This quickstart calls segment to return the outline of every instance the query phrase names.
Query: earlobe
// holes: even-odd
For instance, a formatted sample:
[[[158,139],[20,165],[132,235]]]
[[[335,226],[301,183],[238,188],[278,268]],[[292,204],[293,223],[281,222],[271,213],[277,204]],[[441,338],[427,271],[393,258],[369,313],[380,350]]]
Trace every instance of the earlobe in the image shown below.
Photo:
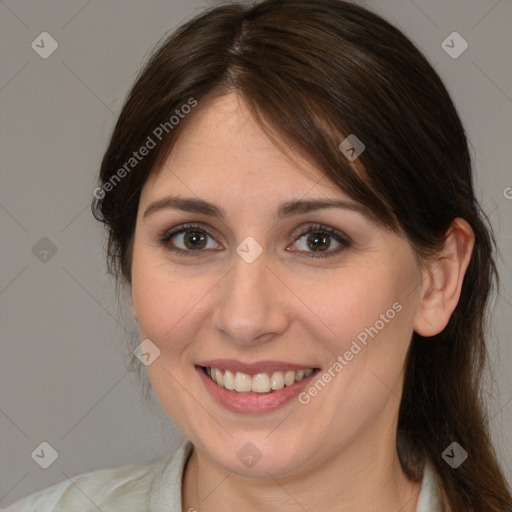
[[[427,264],[424,270],[421,300],[416,315],[414,323],[414,331],[425,337],[433,336],[441,332],[446,326],[459,300],[464,276],[470,261],[474,243],[474,234],[470,225],[463,218],[456,218],[450,226],[446,234],[443,249],[438,257]]]

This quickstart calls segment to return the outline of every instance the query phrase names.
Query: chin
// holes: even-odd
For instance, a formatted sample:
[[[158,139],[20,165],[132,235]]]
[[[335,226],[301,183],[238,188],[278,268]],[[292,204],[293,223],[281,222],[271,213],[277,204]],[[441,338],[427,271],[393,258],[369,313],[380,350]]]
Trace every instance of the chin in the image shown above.
[[[267,432],[256,435],[252,434],[241,434],[236,436],[223,446],[218,445],[205,447],[213,461],[223,467],[225,470],[241,476],[253,478],[263,478],[268,479],[270,475],[275,478],[281,478],[297,472],[309,454],[304,453],[304,446],[312,446],[304,441],[302,448],[298,447],[293,443],[285,444],[279,436],[272,439]]]

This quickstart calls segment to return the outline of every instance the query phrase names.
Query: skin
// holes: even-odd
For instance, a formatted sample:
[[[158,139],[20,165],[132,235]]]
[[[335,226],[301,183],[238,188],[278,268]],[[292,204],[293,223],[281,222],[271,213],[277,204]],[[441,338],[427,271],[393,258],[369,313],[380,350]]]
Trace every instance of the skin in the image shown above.
[[[394,442],[402,387],[404,360],[414,330],[428,337],[443,330],[457,302],[473,243],[471,228],[462,219],[455,220],[448,234],[444,258],[420,268],[410,243],[366,218],[362,213],[333,207],[277,219],[277,209],[284,201],[327,198],[354,202],[330,183],[314,165],[295,154],[295,165],[272,143],[251,116],[243,100],[233,93],[200,104],[187,120],[187,124],[163,167],[152,173],[142,191],[133,246],[132,299],[142,339],[149,338],[160,350],[160,356],[147,368],[151,384],[165,410],[195,447],[184,472],[183,510],[253,510],[394,511],[415,511],[420,485],[407,479],[401,470]],[[396,302],[403,308],[306,406],[295,400],[276,411],[255,415],[230,412],[212,400],[193,365],[205,359],[228,358],[246,362],[280,360],[326,370],[349,349],[356,336],[377,321]],[[205,199],[224,210],[224,218],[172,209],[162,209],[144,217],[144,213],[151,204],[170,195]],[[185,249],[183,235],[177,235],[165,244],[160,240],[162,233],[186,223],[200,224],[211,236],[207,247],[188,256],[170,251],[172,244]],[[351,239],[351,246],[343,247],[331,237],[330,256],[316,259],[301,230],[318,223],[337,229]],[[236,247],[249,235],[264,249],[261,255],[250,265],[237,254]],[[263,456],[251,469],[244,466],[236,454],[248,441],[258,447]]]

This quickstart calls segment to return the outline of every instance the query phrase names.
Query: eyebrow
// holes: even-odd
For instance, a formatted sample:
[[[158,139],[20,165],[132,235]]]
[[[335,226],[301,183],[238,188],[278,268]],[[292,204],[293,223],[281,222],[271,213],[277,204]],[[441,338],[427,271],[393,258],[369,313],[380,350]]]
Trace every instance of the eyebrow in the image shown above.
[[[374,217],[367,207],[358,203],[335,199],[314,199],[310,200],[293,200],[282,203],[278,208],[277,215],[279,219],[295,215],[303,214],[322,209],[338,208],[356,212],[373,221]],[[199,198],[189,198],[174,196],[170,196],[156,201],[150,204],[144,211],[143,219],[159,211],[173,209],[216,217],[223,219],[225,218],[224,210],[216,205]]]

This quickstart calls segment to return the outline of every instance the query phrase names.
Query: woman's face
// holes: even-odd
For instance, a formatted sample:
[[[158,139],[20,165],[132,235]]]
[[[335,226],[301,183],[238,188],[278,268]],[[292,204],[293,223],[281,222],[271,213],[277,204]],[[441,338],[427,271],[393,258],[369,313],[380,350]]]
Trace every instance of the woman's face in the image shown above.
[[[149,339],[161,352],[147,368],[153,389],[169,415],[203,455],[229,471],[248,475],[277,477],[310,471],[340,456],[357,471],[358,466],[375,462],[380,453],[395,451],[396,422],[401,393],[403,367],[421,297],[421,274],[409,243],[370,220],[363,209],[326,179],[316,167],[296,155],[300,170],[275,147],[252,118],[242,100],[234,93],[198,106],[162,169],[152,174],[142,190],[134,240],[132,278],[132,295],[142,340]],[[222,377],[223,387],[206,375],[206,367],[216,367],[211,373]]]

